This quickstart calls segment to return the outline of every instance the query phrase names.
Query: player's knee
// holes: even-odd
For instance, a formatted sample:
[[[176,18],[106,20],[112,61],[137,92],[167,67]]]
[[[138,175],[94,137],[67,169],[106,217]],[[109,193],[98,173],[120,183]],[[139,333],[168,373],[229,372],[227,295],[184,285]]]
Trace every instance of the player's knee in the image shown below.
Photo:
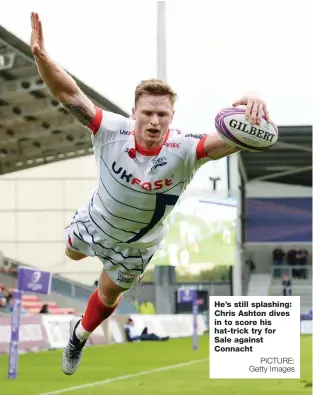
[[[66,256],[73,260],[78,261],[87,257],[83,254],[75,251],[66,246],[65,251]]]
[[[126,291],[126,289],[120,287],[116,284],[111,279],[106,272],[102,272],[102,273],[99,280],[98,287],[98,292],[100,300],[106,305],[110,306],[114,306],[118,301],[122,293]]]
[[[100,300],[107,306],[112,306],[116,305],[119,299],[121,294],[117,294],[108,292],[104,292],[98,289],[99,295]]]
[[[106,305],[109,306],[115,306],[118,301],[121,295],[124,291],[123,289],[118,290],[111,288],[104,288],[99,286],[98,291],[99,297],[102,302]]]

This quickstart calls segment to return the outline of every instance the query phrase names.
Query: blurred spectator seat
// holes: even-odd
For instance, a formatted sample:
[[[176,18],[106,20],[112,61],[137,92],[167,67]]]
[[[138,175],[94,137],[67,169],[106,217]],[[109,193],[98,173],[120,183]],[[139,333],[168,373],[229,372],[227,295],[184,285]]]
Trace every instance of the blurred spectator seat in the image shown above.
[[[37,300],[39,301],[22,301],[22,307],[23,307],[27,309],[32,308],[39,308],[41,309],[44,304],[47,304],[49,308],[49,312],[50,310],[50,308],[54,308],[58,307],[57,303],[53,301],[44,301]]]
[[[76,313],[75,309],[69,308],[49,307],[49,314],[63,315],[64,314],[71,314],[75,315]],[[39,314],[41,307],[40,308],[36,308],[32,307],[34,308],[29,308],[28,311],[31,314]]]

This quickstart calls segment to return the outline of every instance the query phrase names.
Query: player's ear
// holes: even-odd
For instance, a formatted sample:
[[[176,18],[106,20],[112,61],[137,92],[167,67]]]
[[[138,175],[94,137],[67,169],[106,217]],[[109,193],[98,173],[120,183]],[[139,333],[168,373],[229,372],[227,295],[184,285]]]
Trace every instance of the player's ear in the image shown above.
[[[132,120],[136,120],[135,109],[135,107],[133,107],[132,110]]]

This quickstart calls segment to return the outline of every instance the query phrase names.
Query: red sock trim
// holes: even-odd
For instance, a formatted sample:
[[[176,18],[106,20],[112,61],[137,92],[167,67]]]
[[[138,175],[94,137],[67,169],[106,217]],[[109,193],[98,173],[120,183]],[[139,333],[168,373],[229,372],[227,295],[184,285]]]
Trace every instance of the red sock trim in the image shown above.
[[[98,290],[95,290],[89,299],[86,310],[81,322],[84,329],[89,332],[93,332],[98,326],[114,312],[119,303],[119,301],[113,306],[108,306],[104,305],[100,299],[98,294]]]

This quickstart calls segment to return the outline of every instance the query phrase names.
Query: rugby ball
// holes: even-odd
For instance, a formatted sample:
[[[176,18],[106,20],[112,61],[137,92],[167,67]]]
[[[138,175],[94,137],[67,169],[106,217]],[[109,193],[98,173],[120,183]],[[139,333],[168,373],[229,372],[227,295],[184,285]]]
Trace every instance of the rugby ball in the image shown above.
[[[245,119],[245,108],[239,108],[233,107],[223,109],[216,115],[215,122],[215,126],[220,136],[231,145],[242,150],[249,151],[263,151],[274,145],[278,139],[278,127],[272,122],[267,122],[263,114],[260,124],[251,125],[250,122]]]

